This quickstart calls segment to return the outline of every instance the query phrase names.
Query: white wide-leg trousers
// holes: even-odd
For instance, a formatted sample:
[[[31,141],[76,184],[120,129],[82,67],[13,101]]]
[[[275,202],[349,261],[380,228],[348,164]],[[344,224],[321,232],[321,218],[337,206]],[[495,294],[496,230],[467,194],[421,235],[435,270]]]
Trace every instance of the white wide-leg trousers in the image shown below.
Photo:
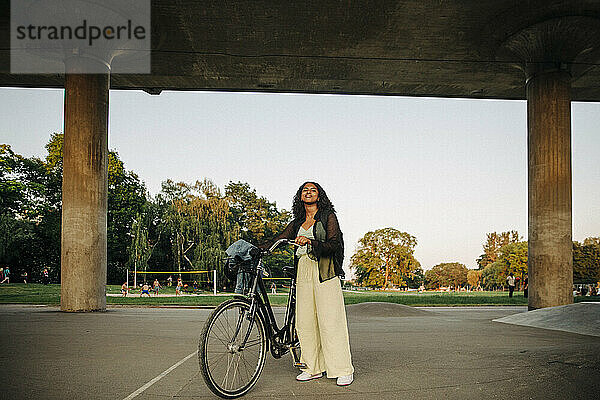
[[[354,370],[351,359],[346,315],[340,280],[337,276],[320,284],[319,279],[318,263],[304,254],[299,260],[297,276],[296,326],[301,348],[301,361],[307,365],[307,372],[314,374],[326,371],[328,379],[352,374]]]

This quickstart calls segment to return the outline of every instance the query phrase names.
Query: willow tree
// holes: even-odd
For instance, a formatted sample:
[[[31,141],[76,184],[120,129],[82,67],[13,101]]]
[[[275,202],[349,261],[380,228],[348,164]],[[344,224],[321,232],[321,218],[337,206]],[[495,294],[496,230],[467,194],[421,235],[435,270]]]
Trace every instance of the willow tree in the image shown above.
[[[147,271],[148,261],[150,258],[154,249],[158,243],[157,239],[154,244],[151,244],[149,238],[149,230],[146,216],[138,213],[133,222],[130,234],[131,238],[131,242],[128,250],[129,252],[130,262],[134,267],[134,271],[137,272],[138,267],[144,268],[144,271]],[[134,273],[134,286],[137,286],[137,273]],[[144,276],[144,283],[146,280],[146,276]]]
[[[163,192],[170,202],[163,217],[169,230],[175,266],[180,272],[188,268],[194,270],[198,269],[211,270],[216,269],[221,276],[222,272],[222,261],[225,249],[239,237],[239,227],[232,218],[228,201],[221,194],[218,188],[211,181],[206,180],[191,185],[184,183],[174,183],[170,181],[163,183]]]
[[[412,277],[420,268],[420,264],[414,257],[414,249],[417,243],[416,238],[408,233],[392,228],[384,228],[366,233],[359,241],[359,247],[351,258],[350,268],[354,270],[359,284],[366,286],[378,286],[386,289],[389,284],[404,286],[406,277]]]

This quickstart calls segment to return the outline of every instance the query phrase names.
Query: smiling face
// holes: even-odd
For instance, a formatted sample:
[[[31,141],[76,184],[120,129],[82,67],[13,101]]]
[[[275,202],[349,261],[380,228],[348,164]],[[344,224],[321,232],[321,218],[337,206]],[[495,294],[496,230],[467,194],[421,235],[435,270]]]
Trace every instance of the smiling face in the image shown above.
[[[318,199],[318,197],[319,193],[317,188],[314,184],[310,183],[308,183],[304,185],[304,186],[301,193],[301,201],[308,204],[314,204]]]

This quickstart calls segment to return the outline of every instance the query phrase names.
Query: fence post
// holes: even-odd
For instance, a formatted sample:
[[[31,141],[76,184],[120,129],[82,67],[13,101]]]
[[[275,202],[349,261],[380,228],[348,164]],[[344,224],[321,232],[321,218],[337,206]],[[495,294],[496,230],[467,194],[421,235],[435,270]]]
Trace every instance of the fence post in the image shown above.
[[[217,273],[216,269],[214,270],[213,271],[213,290],[215,297],[217,294]]]

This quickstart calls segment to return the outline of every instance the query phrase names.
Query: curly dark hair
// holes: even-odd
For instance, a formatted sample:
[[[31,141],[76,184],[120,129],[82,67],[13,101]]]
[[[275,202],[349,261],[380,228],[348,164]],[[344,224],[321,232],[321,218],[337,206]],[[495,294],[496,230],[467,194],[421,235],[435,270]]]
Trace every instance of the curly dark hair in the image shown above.
[[[329,199],[325,191],[319,184],[315,182],[307,181],[302,184],[297,191],[294,197],[293,201],[292,210],[293,216],[295,220],[305,220],[306,214],[304,204],[301,199],[302,190],[306,184],[310,183],[316,186],[318,192],[317,209],[323,211],[330,211],[335,212],[334,206]]]

